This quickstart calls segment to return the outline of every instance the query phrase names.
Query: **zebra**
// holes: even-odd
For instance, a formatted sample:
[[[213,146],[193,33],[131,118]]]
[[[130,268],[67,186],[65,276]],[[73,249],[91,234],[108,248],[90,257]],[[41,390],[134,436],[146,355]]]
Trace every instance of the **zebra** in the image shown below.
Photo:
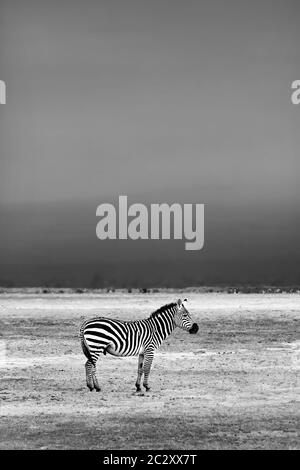
[[[96,390],[98,393],[101,389],[96,374],[96,363],[100,355],[108,353],[115,356],[138,356],[138,366],[137,379],[135,384],[136,392],[141,392],[141,380],[144,373],[143,385],[147,392],[150,390],[148,382],[155,349],[159,348],[162,343],[173,331],[177,327],[187,331],[192,334],[196,334],[199,328],[197,323],[193,323],[190,315],[185,305],[186,299],[180,300],[163,306],[151,314],[149,318],[135,321],[127,321],[115,320],[103,317],[95,318],[86,321],[81,325],[80,332],[81,345],[83,352],[87,359],[85,364],[86,374],[86,383],[90,391]]]

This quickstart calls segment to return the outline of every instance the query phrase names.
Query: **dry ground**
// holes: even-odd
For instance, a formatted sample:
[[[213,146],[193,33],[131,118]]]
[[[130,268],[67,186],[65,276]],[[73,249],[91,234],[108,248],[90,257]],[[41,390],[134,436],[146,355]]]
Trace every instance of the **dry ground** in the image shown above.
[[[77,335],[80,324],[84,319],[99,315],[123,319],[144,318],[161,305],[177,299],[172,293],[132,294],[110,293],[106,294],[60,295],[0,294],[0,449],[254,449],[299,449],[299,371],[300,349],[299,324],[300,298],[299,294],[189,294],[189,310],[201,328],[196,336],[178,330],[170,337],[156,354],[150,379],[152,390],[144,396],[134,395],[137,358],[102,357],[98,363],[98,374],[102,387],[102,393],[89,392],[85,385],[84,360]]]

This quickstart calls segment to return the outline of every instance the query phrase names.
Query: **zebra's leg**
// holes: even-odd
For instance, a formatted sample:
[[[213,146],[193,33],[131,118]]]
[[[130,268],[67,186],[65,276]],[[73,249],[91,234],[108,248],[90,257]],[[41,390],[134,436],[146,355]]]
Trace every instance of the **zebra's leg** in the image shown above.
[[[143,369],[144,375],[143,386],[145,387],[146,391],[149,391],[150,389],[148,382],[149,377],[152,363],[154,355],[154,351],[152,350],[145,352],[144,365]]]
[[[144,355],[145,354],[141,353],[138,358],[138,369],[137,378],[135,386],[136,386],[137,392],[139,392],[141,391],[140,382],[141,384],[141,379],[143,372]]]
[[[99,391],[100,393],[101,389],[96,375],[96,365],[93,365],[92,376],[94,387],[98,393]]]
[[[86,364],[85,362],[86,376],[86,380],[87,386],[91,392],[94,388],[93,371],[95,366],[94,365],[90,360],[87,360]]]

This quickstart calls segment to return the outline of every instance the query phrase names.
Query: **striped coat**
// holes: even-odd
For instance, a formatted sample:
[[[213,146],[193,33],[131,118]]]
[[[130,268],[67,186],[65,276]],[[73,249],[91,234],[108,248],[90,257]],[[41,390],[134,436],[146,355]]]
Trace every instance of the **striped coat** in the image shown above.
[[[134,321],[122,321],[101,317],[88,320],[83,323],[80,329],[80,335],[82,348],[87,360],[85,365],[86,369],[86,378],[88,389],[93,390],[100,391],[100,387],[96,375],[96,362],[101,354],[109,354],[117,356],[138,356],[138,373],[136,383],[136,388],[139,393],[141,389],[140,385],[142,376],[144,375],[143,384],[146,390],[149,390],[148,380],[155,349],[159,348],[161,344],[172,332],[177,326],[192,333],[198,332],[198,325],[192,322],[190,315],[185,306],[185,303],[179,299],[178,301],[164,306],[152,313],[150,317],[142,320]]]

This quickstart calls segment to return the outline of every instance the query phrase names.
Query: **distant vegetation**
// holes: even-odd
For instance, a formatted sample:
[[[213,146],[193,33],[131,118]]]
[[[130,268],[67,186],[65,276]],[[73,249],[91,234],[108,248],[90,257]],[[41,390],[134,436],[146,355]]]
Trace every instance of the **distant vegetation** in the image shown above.
[[[0,294],[22,293],[47,295],[48,294],[97,294],[121,292],[129,294],[143,294],[167,292],[182,293],[180,292],[207,293],[249,294],[268,294],[291,293],[300,293],[300,286],[281,286],[283,287],[265,285],[261,286],[243,285],[245,286],[204,286],[180,288],[148,288],[144,287],[136,288],[131,287],[123,288],[108,287],[103,288],[59,287],[17,287],[2,285],[0,288]]]

